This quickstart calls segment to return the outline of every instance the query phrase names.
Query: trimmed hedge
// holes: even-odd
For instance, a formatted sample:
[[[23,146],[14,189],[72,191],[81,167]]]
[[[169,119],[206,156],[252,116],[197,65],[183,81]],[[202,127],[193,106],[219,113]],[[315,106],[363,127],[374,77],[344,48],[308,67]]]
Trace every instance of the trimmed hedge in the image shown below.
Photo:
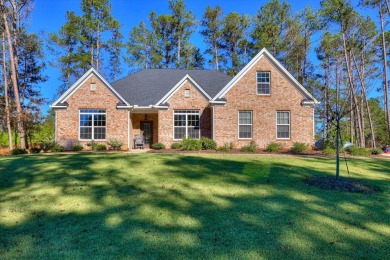
[[[336,154],[336,150],[333,148],[328,146],[323,149],[323,153],[326,155],[334,155]]]
[[[26,154],[28,153],[26,149],[19,148],[15,148],[11,150],[10,153],[11,155],[15,155]]]
[[[308,148],[307,145],[308,144],[298,142],[294,142],[293,145],[292,149],[291,147],[291,152],[296,153],[302,153],[306,152]]]
[[[369,151],[366,149],[361,147],[355,146],[350,146],[345,149],[345,151],[349,154],[355,156],[369,156],[371,155],[371,151]]]
[[[52,152],[62,152],[66,149],[63,148],[65,147],[57,144],[53,147]]]
[[[115,150],[121,150],[121,148],[123,145],[124,144],[120,141],[115,139],[110,139],[107,143],[110,147],[110,149]]]
[[[371,149],[371,154],[374,155],[378,155],[383,153],[382,149],[378,148],[375,148]]]
[[[71,145],[70,148],[72,151],[82,151],[84,149],[82,145]]]
[[[182,143],[180,142],[175,142],[177,143],[172,143],[171,145],[171,149],[181,149],[182,147]]]
[[[194,151],[200,150],[202,147],[202,145],[200,141],[201,140],[189,138],[184,138],[181,143],[182,144],[182,148],[183,150]]]
[[[269,143],[266,147],[265,151],[268,152],[279,152],[281,149],[281,145],[279,143],[271,142],[273,143]]]
[[[253,153],[257,151],[257,145],[255,141],[251,141],[249,145],[246,145],[241,148],[241,151],[244,152],[248,152]]]
[[[104,144],[98,144],[95,146],[95,150],[98,151],[106,151],[107,150],[107,146]]]
[[[202,148],[208,150],[214,150],[218,147],[217,146],[216,142],[212,139],[206,137],[202,137],[200,140],[201,144],[202,144]]]
[[[151,147],[152,149],[157,150],[161,150],[166,148],[166,146],[164,144],[160,143],[154,143],[156,144],[152,144]]]

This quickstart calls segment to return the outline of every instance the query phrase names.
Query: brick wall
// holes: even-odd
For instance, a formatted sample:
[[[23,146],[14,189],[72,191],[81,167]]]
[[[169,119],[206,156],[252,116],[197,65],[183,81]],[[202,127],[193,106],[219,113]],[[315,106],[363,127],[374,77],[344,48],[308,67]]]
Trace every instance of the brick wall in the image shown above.
[[[271,142],[277,142],[281,144],[285,147],[291,147],[293,142],[303,142],[311,145],[314,141],[313,116],[313,108],[305,108],[300,105],[302,99],[304,98],[299,92],[267,58],[263,56],[240,80],[225,96],[227,101],[226,106],[215,106],[214,120],[215,134],[214,138],[219,145],[232,142],[235,147],[241,147],[249,143],[251,140],[238,140],[238,110],[251,110],[253,114],[253,140],[262,148]],[[291,132],[289,140],[278,140],[276,137],[276,111],[283,110],[290,111],[290,122]],[[271,94],[268,96],[257,95],[256,71],[267,71],[271,72]]]
[[[163,143],[168,147],[174,142],[173,137],[173,118],[174,110],[191,110],[200,109],[200,124],[201,136],[211,137],[211,109],[208,107],[209,103],[202,93],[187,80],[175,93],[167,102],[169,105],[169,109],[165,110],[160,110],[158,113],[158,118],[159,122],[158,127],[158,142]],[[190,90],[190,97],[184,97],[185,88]]]
[[[67,148],[67,150],[72,143],[79,143],[85,146],[89,141],[78,141],[79,127],[79,109],[106,109],[107,113],[106,122],[106,140],[113,139],[117,139],[124,143],[123,149],[127,149],[128,141],[128,119],[129,115],[127,110],[121,110],[115,109],[119,99],[93,75],[85,82],[85,83],[76,90],[77,91],[66,100],[69,105],[67,109],[56,109],[56,141]],[[90,90],[90,83],[93,82],[97,84],[95,92]]]

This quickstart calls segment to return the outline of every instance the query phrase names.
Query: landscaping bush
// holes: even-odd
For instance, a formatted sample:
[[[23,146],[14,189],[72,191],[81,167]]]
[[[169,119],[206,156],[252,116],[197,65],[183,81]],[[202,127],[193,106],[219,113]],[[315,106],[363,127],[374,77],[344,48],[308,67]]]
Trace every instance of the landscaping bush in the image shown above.
[[[19,148],[15,148],[11,150],[10,153],[12,155],[14,155],[27,154],[27,150],[25,149]]]
[[[273,142],[271,143],[270,143],[267,145],[265,150],[268,152],[279,152],[281,149],[281,145],[278,143]]]
[[[164,144],[160,143],[156,143],[152,145],[151,148],[155,150],[161,150],[166,148]]]
[[[76,145],[78,144],[74,145],[71,145],[70,148],[72,151],[82,151],[84,149],[82,145]]]
[[[180,142],[176,142],[178,143],[172,143],[171,145],[171,149],[181,149],[182,147],[182,143]]]
[[[370,156],[371,154],[371,152],[364,148],[356,146],[350,146],[345,149],[345,151],[349,154],[355,156]]]
[[[41,149],[40,147],[34,147],[30,148],[30,153],[36,153],[34,154],[40,153]]]
[[[201,140],[189,138],[184,138],[181,143],[182,144],[182,148],[183,150],[196,151],[201,149],[202,147],[202,145],[200,141]]]
[[[87,146],[91,148],[91,150],[96,150],[94,151],[98,150],[96,149],[98,145],[98,143],[93,140],[85,145],[87,145]]]
[[[371,149],[371,154],[374,155],[378,155],[383,153],[382,149],[378,148],[375,148]]]
[[[123,145],[124,144],[120,141],[115,139],[110,139],[107,143],[110,147],[110,149],[115,150],[121,150],[121,148]]]
[[[98,144],[95,146],[95,150],[98,151],[106,151],[107,150],[107,146],[104,144]]]
[[[253,153],[257,151],[257,145],[255,141],[251,141],[249,145],[246,145],[241,148],[241,151],[244,152],[249,152]]]
[[[293,147],[291,148],[291,152],[296,153],[302,153],[306,152],[308,148],[306,144],[305,143],[295,142],[293,143]]]
[[[206,137],[202,137],[200,140],[201,144],[203,149],[210,150],[215,150],[217,147],[217,145],[215,141],[211,139]]]
[[[52,152],[62,152],[66,149],[63,148],[65,147],[57,144],[53,147]]]
[[[336,150],[333,148],[328,146],[323,149],[323,153],[326,155],[334,155],[336,154]]]
[[[41,150],[43,150],[45,153],[48,152],[48,151],[53,149],[53,148],[56,144],[53,140],[49,139],[45,139],[47,140],[40,141],[39,145]]]
[[[218,148],[217,150],[221,152],[229,152],[231,149],[229,144],[227,143],[226,143],[222,146],[218,147]]]

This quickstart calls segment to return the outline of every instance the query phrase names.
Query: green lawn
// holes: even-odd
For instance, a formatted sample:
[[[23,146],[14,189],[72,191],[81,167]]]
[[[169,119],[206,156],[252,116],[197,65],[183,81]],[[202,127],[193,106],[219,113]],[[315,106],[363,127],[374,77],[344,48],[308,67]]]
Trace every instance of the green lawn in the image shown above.
[[[390,252],[390,159],[349,159],[350,176],[380,187],[383,191],[373,194],[357,194],[323,190],[307,185],[301,181],[304,176],[334,174],[334,158],[324,158],[289,156],[204,154],[196,155],[159,154],[79,154],[36,155],[0,158],[0,258],[70,258],[74,259],[107,258],[222,258],[347,258],[388,259]],[[346,175],[345,164],[341,174]]]

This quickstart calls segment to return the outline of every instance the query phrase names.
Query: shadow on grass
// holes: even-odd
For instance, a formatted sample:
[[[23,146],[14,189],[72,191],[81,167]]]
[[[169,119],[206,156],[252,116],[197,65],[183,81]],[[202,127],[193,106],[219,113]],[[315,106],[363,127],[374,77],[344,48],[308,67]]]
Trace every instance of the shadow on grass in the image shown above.
[[[389,175],[389,162],[384,160],[349,160],[352,175],[372,181],[385,191],[374,195],[352,194],[321,190],[306,185],[300,180],[306,175],[325,175],[332,172],[332,159],[303,157],[222,156],[218,155],[201,156],[158,154],[131,155],[127,154],[75,154],[71,155],[41,155],[1,159],[0,190],[0,254],[7,258],[56,257],[79,258],[118,258],[128,256],[136,258],[177,258],[234,257],[239,258],[278,257],[309,258],[364,257],[385,258],[390,249],[388,238],[390,234]]]

